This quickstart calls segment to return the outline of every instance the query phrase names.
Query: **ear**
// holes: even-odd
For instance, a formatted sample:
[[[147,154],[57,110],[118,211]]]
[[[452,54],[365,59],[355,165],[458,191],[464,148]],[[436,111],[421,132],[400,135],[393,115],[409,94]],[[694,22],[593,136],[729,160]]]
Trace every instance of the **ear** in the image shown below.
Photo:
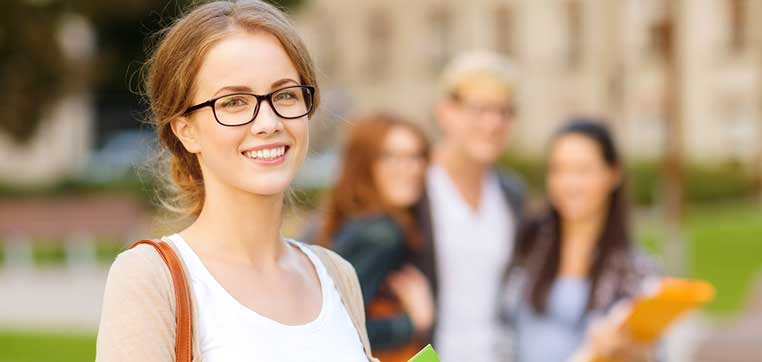
[[[170,122],[172,131],[180,141],[188,152],[193,153],[199,153],[201,149],[198,134],[198,130],[196,124],[190,121],[187,117],[183,116],[175,119]]]
[[[623,167],[620,165],[613,168],[612,167],[611,176],[611,184],[612,190],[617,188],[621,186],[624,181],[624,174]]]
[[[455,106],[452,100],[448,98],[439,100],[435,107],[436,123],[439,128],[444,134],[448,133],[450,119],[453,117],[453,112],[455,112]]]

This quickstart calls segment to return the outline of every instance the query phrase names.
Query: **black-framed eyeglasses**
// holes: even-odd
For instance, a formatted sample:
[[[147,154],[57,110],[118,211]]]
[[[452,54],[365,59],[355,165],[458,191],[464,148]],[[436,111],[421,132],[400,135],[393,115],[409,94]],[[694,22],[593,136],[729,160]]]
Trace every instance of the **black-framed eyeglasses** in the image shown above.
[[[513,118],[517,113],[517,108],[512,101],[508,101],[503,105],[480,104],[468,101],[456,94],[452,94],[452,99],[456,101],[465,111],[475,116],[480,117],[485,114],[492,113],[497,115],[506,120]]]
[[[303,117],[312,111],[315,87],[308,85],[296,85],[278,89],[266,95],[259,95],[251,93],[236,93],[224,95],[190,107],[186,110],[185,115],[205,107],[211,107],[216,121],[222,126],[239,126],[247,124],[255,120],[262,101],[266,101],[277,116],[286,119],[294,119]]]

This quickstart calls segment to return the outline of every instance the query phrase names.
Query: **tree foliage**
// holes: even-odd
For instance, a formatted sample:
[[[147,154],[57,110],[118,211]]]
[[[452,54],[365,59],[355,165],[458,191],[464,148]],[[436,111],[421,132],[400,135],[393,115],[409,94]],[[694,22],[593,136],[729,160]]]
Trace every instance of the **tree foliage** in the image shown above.
[[[19,143],[24,143],[33,137],[50,106],[70,85],[86,78],[96,92],[124,94],[134,94],[139,77],[135,77],[146,57],[146,39],[153,33],[168,25],[170,21],[188,7],[204,1],[180,0],[5,0],[3,10],[0,14],[0,132],[6,133]],[[56,38],[62,17],[69,12],[85,16],[95,28],[97,43],[97,53],[83,71],[81,64],[71,64],[64,58]],[[280,7],[292,10],[301,4],[302,0],[270,0]]]

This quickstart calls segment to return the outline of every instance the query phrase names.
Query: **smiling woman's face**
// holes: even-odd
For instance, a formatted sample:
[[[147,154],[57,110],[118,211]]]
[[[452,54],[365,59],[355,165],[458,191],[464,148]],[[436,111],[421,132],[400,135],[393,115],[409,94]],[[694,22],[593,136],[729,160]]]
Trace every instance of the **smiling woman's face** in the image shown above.
[[[373,163],[372,168],[373,179],[380,194],[387,203],[395,207],[405,208],[413,205],[419,200],[423,192],[426,162],[424,151],[424,144],[414,132],[403,126],[395,126],[390,129],[383,142],[380,158]]]
[[[266,101],[262,101],[253,123],[236,126],[224,126],[218,123],[211,107],[205,107],[173,122],[173,130],[188,151],[197,154],[206,187],[224,185],[246,192],[261,195],[274,195],[284,192],[293,178],[305,156],[308,145],[308,115],[295,119],[285,119],[278,116]],[[300,85],[300,76],[278,39],[272,34],[262,31],[252,32],[236,32],[224,38],[208,51],[195,80],[195,92],[191,99],[193,105],[218,97],[240,92],[264,95],[285,87]],[[217,102],[218,118],[223,104]],[[227,105],[240,104],[241,99]]]
[[[575,134],[566,134],[554,141],[550,151],[547,185],[548,195],[552,204],[559,212],[562,218],[571,221],[583,221],[603,214],[607,209],[611,194],[620,182],[620,175],[618,168],[607,165],[600,147],[597,143],[586,136]]]

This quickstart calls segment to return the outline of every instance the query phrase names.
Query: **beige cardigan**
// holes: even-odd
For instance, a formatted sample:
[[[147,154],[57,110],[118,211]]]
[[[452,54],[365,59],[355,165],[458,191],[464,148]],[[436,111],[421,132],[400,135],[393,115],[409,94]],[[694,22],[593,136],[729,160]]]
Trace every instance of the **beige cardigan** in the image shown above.
[[[147,245],[140,245],[132,249],[122,252],[116,259],[109,272],[104,295],[96,349],[96,362],[129,361],[154,362],[175,362],[175,300],[171,276],[166,265],[154,248]],[[380,362],[372,356],[365,324],[365,314],[359,282],[353,267],[345,260],[333,252],[318,246],[310,246],[311,250],[320,258],[334,282],[349,314],[353,320],[369,362]],[[199,348],[198,339],[198,330],[193,328],[193,362],[203,361]],[[193,327],[197,325],[197,307],[191,290],[190,294],[193,313]]]

